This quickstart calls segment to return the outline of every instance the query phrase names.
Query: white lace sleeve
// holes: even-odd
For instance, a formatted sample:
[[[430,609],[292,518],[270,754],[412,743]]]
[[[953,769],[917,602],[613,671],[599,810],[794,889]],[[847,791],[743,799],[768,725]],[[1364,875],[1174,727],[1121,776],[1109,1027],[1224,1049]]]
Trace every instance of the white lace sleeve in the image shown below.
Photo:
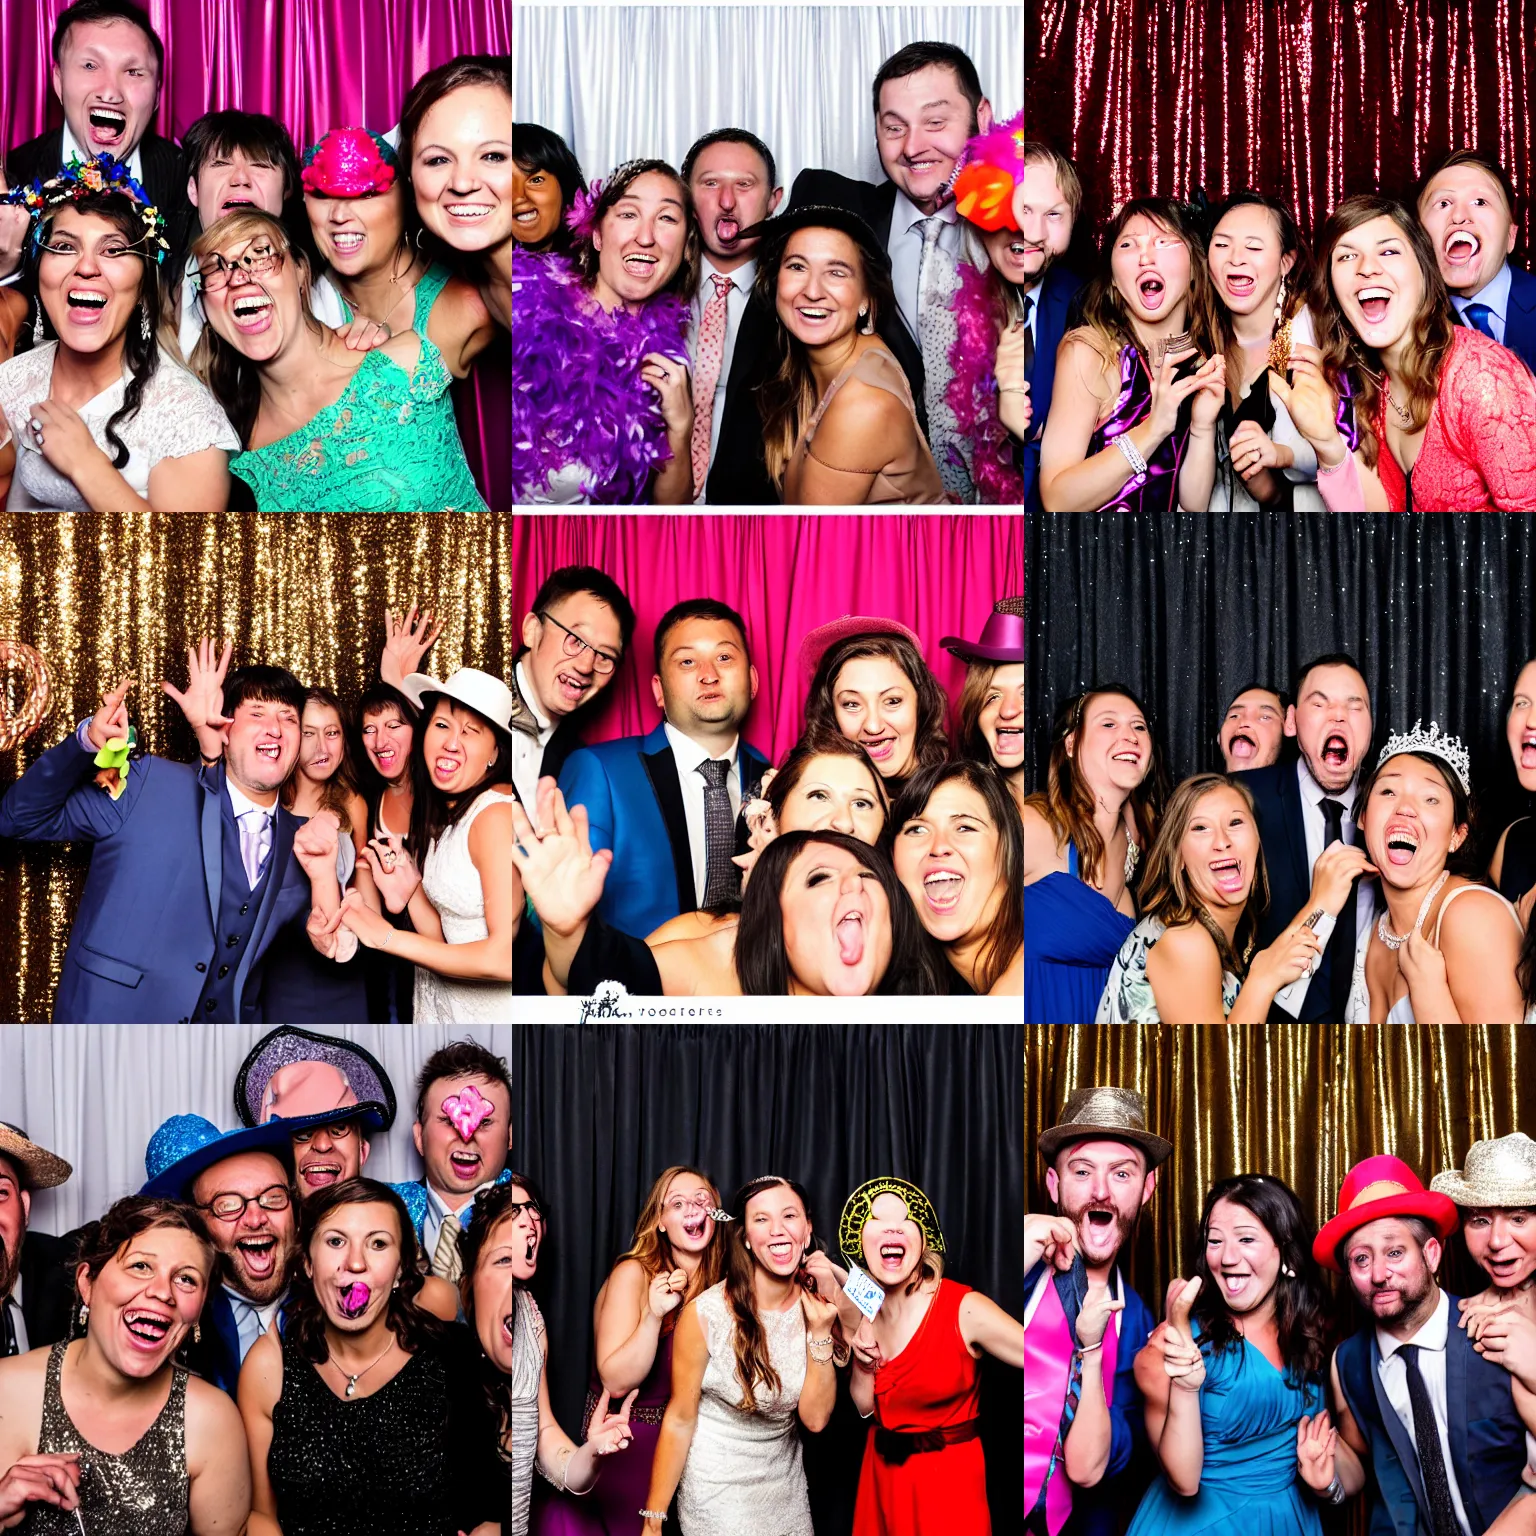
[[[162,351],[159,366],[136,419],[133,435],[143,443],[151,464],[167,458],[180,458],[215,446],[237,454],[242,446],[225,413],[211,392],[194,376]]]

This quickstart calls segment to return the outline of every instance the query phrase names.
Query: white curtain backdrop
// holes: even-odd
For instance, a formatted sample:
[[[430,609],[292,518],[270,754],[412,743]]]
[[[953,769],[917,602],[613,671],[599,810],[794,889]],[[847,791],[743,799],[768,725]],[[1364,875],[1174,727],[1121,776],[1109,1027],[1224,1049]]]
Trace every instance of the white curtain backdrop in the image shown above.
[[[0,1119],[26,1129],[30,1139],[73,1164],[73,1175],[62,1187],[33,1193],[31,1226],[58,1236],[98,1217],[117,1199],[136,1192],[145,1183],[144,1152],[153,1130],[174,1114],[198,1113],[225,1131],[237,1127],[232,1091],[240,1065],[269,1027],[256,1025],[19,1025],[0,1027]],[[467,1029],[446,1025],[310,1026],[313,1032],[348,1038],[372,1053],[385,1068],[396,1094],[397,1112],[393,1131],[373,1136],[366,1174],[389,1183],[421,1178],[422,1167],[412,1141],[416,1075],[430,1053],[454,1039],[471,1038],[505,1060],[511,1060],[511,1024]]]
[[[662,158],[679,169],[688,147],[705,132],[728,126],[751,130],[770,147],[786,195],[799,171],[814,166],[876,184],[885,179],[875,147],[870,88],[881,63],[905,45],[922,40],[950,42],[968,53],[999,118],[1010,118],[1023,106],[1023,6],[710,6],[574,7],[517,5],[513,21],[513,120],[536,122],[566,138],[590,183],[630,158]]]

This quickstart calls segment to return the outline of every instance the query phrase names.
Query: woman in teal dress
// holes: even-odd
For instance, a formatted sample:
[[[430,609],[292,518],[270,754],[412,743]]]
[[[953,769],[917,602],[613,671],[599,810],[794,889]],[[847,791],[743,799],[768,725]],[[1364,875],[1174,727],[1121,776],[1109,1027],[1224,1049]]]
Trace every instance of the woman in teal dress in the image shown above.
[[[221,218],[192,244],[209,325],[191,361],[227,412],[246,449],[231,462],[230,471],[251,487],[258,511],[487,511],[468,467],[448,394],[454,376],[430,337],[402,329],[373,351],[355,352],[309,311],[309,266],[277,220],[252,209]],[[422,285],[417,285],[416,312],[422,312]]]
[[[1148,1434],[1164,1470],[1138,1508],[1128,1536],[1188,1536],[1204,1532],[1264,1536],[1322,1536],[1320,1508],[1330,1495],[1306,1481],[1321,1462],[1300,1452],[1323,1435],[1335,1459],[1349,1461],[1354,1454],[1333,1436],[1323,1409],[1327,1359],[1322,1282],[1310,1251],[1311,1235],[1298,1198],[1283,1182],[1265,1175],[1245,1174],[1219,1181],[1206,1195],[1197,1240],[1195,1280],[1175,1283],[1169,1297],[1169,1317],[1135,1359],[1135,1376],[1145,1400]]]

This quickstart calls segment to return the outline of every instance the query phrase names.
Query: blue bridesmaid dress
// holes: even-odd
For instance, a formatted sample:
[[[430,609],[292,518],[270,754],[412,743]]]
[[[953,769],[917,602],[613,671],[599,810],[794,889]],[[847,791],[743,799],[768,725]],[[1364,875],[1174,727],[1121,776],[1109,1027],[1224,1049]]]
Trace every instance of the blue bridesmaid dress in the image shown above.
[[[1068,843],[1069,873],[1053,872],[1024,888],[1025,1022],[1051,1024],[1093,1023],[1112,963],[1136,921],[1118,910],[1104,895],[1080,879],[1077,849]]]

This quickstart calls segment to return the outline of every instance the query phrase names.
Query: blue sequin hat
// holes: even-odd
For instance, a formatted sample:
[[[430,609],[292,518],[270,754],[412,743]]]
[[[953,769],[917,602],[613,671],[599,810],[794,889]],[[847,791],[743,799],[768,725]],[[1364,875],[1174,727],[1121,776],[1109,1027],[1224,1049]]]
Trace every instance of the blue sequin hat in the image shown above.
[[[388,1131],[396,1116],[396,1097],[386,1070],[370,1052],[347,1040],[284,1025],[263,1037],[246,1058],[237,1075],[234,1092],[235,1111],[247,1128],[281,1118],[289,1130],[358,1119],[371,1131]]]
[[[278,1122],[221,1133],[213,1123],[196,1114],[182,1114],[164,1121],[151,1137],[145,1153],[146,1181],[139,1194],[179,1200],[189,1200],[192,1183],[203,1170],[235,1154],[254,1150],[267,1150],[279,1153],[290,1146],[290,1123]]]

